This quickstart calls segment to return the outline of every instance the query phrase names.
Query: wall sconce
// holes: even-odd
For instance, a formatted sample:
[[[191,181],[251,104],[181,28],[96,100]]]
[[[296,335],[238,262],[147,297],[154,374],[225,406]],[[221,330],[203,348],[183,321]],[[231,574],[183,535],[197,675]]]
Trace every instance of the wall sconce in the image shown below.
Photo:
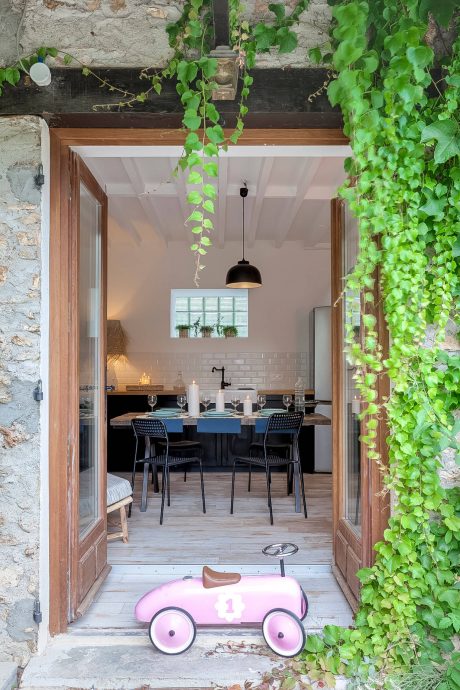
[[[218,85],[217,89],[213,90],[212,95],[212,100],[235,100],[237,91],[239,66],[238,65],[238,55],[227,46],[221,45],[210,52],[209,56],[216,59],[218,64],[217,72],[213,79]]]

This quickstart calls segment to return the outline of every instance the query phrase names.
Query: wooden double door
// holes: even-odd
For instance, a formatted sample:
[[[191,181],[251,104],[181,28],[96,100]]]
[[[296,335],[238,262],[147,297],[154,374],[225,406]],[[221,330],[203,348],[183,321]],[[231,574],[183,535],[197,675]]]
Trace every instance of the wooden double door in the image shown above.
[[[51,130],[50,295],[50,634],[66,631],[67,624],[83,613],[108,572],[106,544],[106,426],[105,361],[107,199],[94,178],[73,149],[80,146],[120,145],[182,145],[183,133],[169,130]],[[386,500],[378,497],[382,480],[376,468],[367,461],[365,449],[359,442],[356,400],[350,382],[348,363],[343,353],[344,304],[339,298],[343,290],[343,278],[350,269],[351,248],[356,240],[356,230],[342,202],[334,201],[332,208],[333,373],[334,525],[334,572],[352,604],[356,604],[359,592],[356,570],[372,562],[372,545],[382,536],[389,512]],[[254,130],[245,133],[241,145],[273,144],[294,146],[309,145],[342,145],[348,142],[340,130],[293,130],[288,137],[285,131]],[[384,453],[385,428],[381,425],[379,433],[381,449]],[[378,313],[383,344],[385,337],[382,317]],[[385,385],[382,381],[380,394],[385,394]]]
[[[345,334],[347,327],[351,325],[355,340],[359,341],[362,336],[362,317],[366,310],[361,294],[346,288],[345,278],[352,270],[357,258],[359,237],[357,222],[343,201],[334,198],[332,202],[331,224],[332,234],[332,341],[333,451],[333,571],[352,608],[356,609],[358,604],[360,583],[355,573],[361,568],[373,565],[373,545],[382,538],[389,517],[389,505],[388,496],[382,492],[383,486],[382,475],[376,463],[368,458],[366,445],[359,440],[365,433],[365,423],[359,420],[361,405],[355,379],[356,369],[345,351]],[[375,275],[373,313],[376,317],[380,343],[385,352],[387,348],[387,336],[379,294],[379,276]],[[384,417],[378,417],[377,446],[384,464],[386,463],[386,438],[387,430]],[[389,383],[386,376],[382,376],[378,383],[378,401],[382,402],[389,393]]]

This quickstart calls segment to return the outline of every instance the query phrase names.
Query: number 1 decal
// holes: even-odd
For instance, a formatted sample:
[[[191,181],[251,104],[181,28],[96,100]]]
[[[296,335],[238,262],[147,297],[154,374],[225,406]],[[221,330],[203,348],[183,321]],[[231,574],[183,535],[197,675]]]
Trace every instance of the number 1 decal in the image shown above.
[[[242,618],[242,614],[245,608],[245,605],[240,594],[233,594],[229,596],[228,594],[220,594],[215,605],[216,612],[219,618],[229,622]]]

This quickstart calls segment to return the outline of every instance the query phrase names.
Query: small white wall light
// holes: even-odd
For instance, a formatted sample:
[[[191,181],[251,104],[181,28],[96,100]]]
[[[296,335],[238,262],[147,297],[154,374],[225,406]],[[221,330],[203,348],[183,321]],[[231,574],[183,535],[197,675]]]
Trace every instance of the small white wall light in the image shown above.
[[[29,72],[30,78],[39,86],[48,86],[51,82],[51,73],[49,67],[43,62],[39,61],[31,66]]]

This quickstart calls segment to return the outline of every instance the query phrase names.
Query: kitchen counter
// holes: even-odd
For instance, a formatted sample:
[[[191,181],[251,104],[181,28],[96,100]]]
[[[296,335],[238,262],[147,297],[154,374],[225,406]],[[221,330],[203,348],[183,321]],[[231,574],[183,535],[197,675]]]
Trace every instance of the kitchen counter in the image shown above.
[[[154,391],[154,390],[121,390],[109,391],[106,394],[110,396],[120,395],[125,396],[125,395],[144,396],[154,394],[158,396],[163,395],[177,395],[182,393],[186,393],[186,389],[166,389]],[[257,389],[257,394],[275,395],[294,394],[294,389],[289,389]],[[314,395],[314,389],[305,389],[305,395]],[[205,390],[217,390],[217,388],[213,389],[206,387]],[[241,389],[242,393],[246,389]]]

